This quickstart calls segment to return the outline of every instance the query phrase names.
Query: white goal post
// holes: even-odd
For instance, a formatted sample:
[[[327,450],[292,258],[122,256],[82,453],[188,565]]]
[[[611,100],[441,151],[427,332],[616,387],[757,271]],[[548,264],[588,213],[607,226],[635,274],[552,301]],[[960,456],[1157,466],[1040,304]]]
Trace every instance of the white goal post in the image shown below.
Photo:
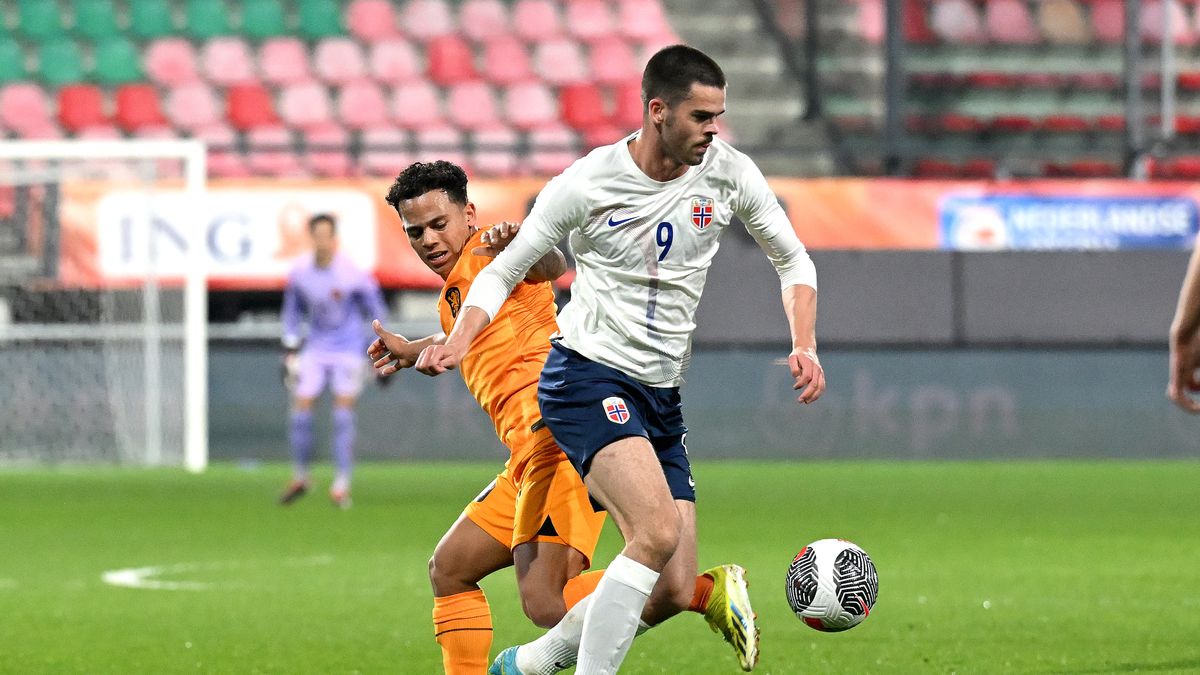
[[[144,411],[136,411],[140,454],[133,461],[150,465],[179,463],[191,472],[202,472],[208,464],[207,391],[207,268],[202,204],[206,190],[206,157],[204,144],[197,140],[75,140],[0,142],[0,188],[8,189],[25,184],[52,185],[66,176],[84,172],[92,183],[105,182],[105,167],[133,167],[128,173],[141,180],[141,190],[183,192],[185,204],[194,206],[175,216],[183,225],[180,235],[183,245],[182,334],[165,335],[156,265],[147,263],[141,282],[140,303],[133,302],[141,326],[110,325],[96,326],[94,330],[114,332],[123,345],[135,345],[120,354],[124,360],[109,370],[137,370],[136,361],[127,361],[133,353],[143,372],[120,374],[136,389],[144,402]],[[0,337],[33,342],[29,353],[37,352],[38,339],[70,342],[75,334],[93,331],[90,325],[46,324],[35,326],[22,335],[23,323],[0,317]],[[174,405],[178,399],[182,404],[183,411],[167,410],[167,416],[181,418],[181,438],[171,440],[182,446],[181,451],[166,457],[161,446],[164,405]],[[182,342],[181,364],[175,359],[165,363],[161,351],[162,341],[167,338]],[[180,365],[183,374],[179,397],[159,400],[164,381],[177,392]],[[20,265],[0,259],[0,272],[18,273]],[[18,460],[41,461],[35,450],[18,455]],[[67,461],[90,459],[84,452],[67,456]],[[165,176],[152,167],[166,164],[173,168]],[[39,247],[49,246],[54,254],[58,243],[41,243]],[[156,260],[152,242],[148,259]],[[54,364],[53,356],[45,358],[47,364]],[[169,270],[178,279],[180,270]],[[42,285],[54,285],[53,277]],[[25,358],[20,351],[14,358]],[[21,221],[20,214],[10,219]]]

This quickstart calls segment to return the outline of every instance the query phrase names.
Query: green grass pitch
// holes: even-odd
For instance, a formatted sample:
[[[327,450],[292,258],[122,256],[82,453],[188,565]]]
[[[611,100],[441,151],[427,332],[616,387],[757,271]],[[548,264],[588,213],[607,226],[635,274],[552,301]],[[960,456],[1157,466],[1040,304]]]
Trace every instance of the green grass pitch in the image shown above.
[[[697,467],[701,567],[733,560],[747,566],[762,630],[761,673],[1200,673],[1200,463],[1065,462],[1017,463],[763,463],[699,461]],[[321,490],[287,510],[272,503],[288,472],[282,465],[249,470],[219,465],[200,477],[173,471],[86,469],[0,471],[0,673],[439,673],[440,655],[432,637],[426,561],[440,535],[498,467],[484,464],[392,464],[363,466],[357,476],[354,509],[332,509]],[[841,635],[812,632],[788,612],[782,578],[791,558],[805,542],[829,536],[849,537],[870,552],[880,572],[880,597],[866,623]],[[695,615],[682,615],[636,640],[622,673],[739,673],[728,647]],[[493,651],[540,634],[521,614],[511,571],[485,581],[496,624]],[[107,570],[156,567],[152,582],[183,584],[183,589],[136,589],[107,585],[100,576]],[[610,526],[597,554],[599,564],[611,559],[620,545]]]

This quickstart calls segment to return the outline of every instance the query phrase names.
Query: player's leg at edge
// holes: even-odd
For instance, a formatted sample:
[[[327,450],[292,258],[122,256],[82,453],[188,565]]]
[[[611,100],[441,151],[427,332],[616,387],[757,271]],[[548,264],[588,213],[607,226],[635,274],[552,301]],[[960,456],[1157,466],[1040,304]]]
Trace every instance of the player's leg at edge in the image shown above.
[[[292,403],[289,420],[288,438],[293,460],[293,477],[278,499],[280,505],[289,505],[305,495],[310,488],[310,466],[313,458],[314,444],[312,409],[315,399],[311,397],[296,395]]]

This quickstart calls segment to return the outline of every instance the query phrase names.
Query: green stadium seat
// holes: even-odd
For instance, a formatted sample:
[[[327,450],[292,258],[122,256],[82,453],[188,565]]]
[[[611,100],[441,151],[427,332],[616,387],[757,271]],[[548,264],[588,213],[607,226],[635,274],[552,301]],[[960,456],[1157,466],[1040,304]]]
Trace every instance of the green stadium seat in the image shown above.
[[[141,64],[141,54],[131,42],[121,37],[117,37],[98,43],[94,49],[95,67],[95,79],[104,84],[114,85],[140,81],[146,79]]]
[[[64,33],[58,3],[51,0],[20,0],[18,11],[18,24],[20,32],[31,38],[38,40],[43,40],[59,36]]]
[[[9,39],[0,39],[0,84],[25,79],[26,74],[24,64],[24,56],[20,45]]]
[[[284,18],[284,10],[279,0],[245,0],[242,13],[242,33],[252,39],[259,40],[282,36],[287,33]]]
[[[187,0],[185,15],[186,15],[186,32],[195,38],[206,39],[231,33],[228,15],[228,9],[222,0]]]
[[[102,40],[119,34],[120,30],[116,20],[117,14],[111,0],[74,0],[75,16],[75,28],[76,32],[93,40]]]
[[[58,86],[83,81],[86,74],[80,49],[75,41],[67,38],[62,38],[43,42],[38,49],[38,74],[43,83],[52,86]]]
[[[344,33],[340,8],[334,0],[298,0],[299,28],[300,36],[310,39],[338,36]]]
[[[132,33],[137,37],[144,39],[150,39],[172,35],[175,31],[170,3],[159,0],[130,0],[130,25]]]

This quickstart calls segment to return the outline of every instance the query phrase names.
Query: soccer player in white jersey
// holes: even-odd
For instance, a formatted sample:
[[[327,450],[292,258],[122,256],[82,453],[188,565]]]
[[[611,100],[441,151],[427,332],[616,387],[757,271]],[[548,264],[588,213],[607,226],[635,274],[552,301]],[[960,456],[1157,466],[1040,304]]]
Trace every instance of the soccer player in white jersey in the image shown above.
[[[594,150],[547,184],[513,242],[478,276],[445,343],[424,349],[416,368],[432,376],[457,367],[473,341],[531,265],[567,234],[578,266],[571,301],[559,317],[561,336],[555,340],[538,385],[542,417],[598,502],[611,513],[626,541],[594,592],[539,641],[501,652],[490,672],[531,674],[524,652],[547,648],[547,641],[571,642],[570,631],[579,631],[577,674],[615,673],[641,625],[639,617],[655,584],[665,585],[682,596],[690,595],[696,571],[695,493],[686,451],[678,387],[690,359],[694,315],[720,234],[736,215],[742,220],[778,271],[793,347],[788,360],[802,404],[816,401],[826,387],[815,344],[816,286],[814,266],[761,173],[750,159],[716,137],[718,117],[725,111],[725,78],[717,63],[699,51],[679,44],[660,51],[649,60],[642,78],[643,128],[618,143]],[[745,629],[758,639],[751,617],[746,618]],[[754,667],[756,647],[743,668]]]

